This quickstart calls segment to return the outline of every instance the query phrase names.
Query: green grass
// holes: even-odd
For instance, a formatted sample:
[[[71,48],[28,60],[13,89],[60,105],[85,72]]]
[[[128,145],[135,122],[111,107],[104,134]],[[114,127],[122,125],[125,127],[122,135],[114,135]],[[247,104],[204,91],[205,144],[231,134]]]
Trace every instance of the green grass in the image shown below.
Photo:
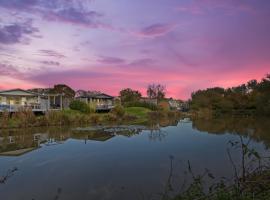
[[[127,114],[135,116],[139,118],[145,118],[147,117],[147,113],[151,111],[150,109],[142,107],[127,107],[129,108],[125,108],[125,110]]]
[[[148,119],[148,112],[151,112],[151,110],[147,108],[143,107],[129,107],[125,108],[125,113],[128,115],[134,116],[138,119],[136,119],[129,123],[131,124],[143,124],[147,123]]]

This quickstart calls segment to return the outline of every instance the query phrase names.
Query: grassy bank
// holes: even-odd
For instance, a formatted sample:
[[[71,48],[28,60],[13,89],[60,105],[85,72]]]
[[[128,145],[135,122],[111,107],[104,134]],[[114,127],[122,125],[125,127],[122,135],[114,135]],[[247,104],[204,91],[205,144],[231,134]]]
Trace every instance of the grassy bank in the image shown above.
[[[34,115],[31,111],[27,110],[22,111],[15,113],[11,115],[8,113],[2,113],[0,117],[0,128],[13,128],[28,127],[51,126],[78,125],[78,126],[93,125],[121,124],[146,124],[151,121],[158,120],[162,118],[169,118],[177,116],[176,112],[172,111],[151,111],[150,109],[142,107],[128,107],[126,108],[120,107],[108,113],[85,113],[78,111],[69,109],[61,111],[50,111],[43,115]]]

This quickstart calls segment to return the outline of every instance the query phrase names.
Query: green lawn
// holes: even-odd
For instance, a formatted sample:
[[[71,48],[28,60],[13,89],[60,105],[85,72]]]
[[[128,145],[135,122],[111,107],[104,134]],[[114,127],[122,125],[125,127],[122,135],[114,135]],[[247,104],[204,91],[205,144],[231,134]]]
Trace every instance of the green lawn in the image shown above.
[[[127,114],[135,116],[139,118],[145,118],[147,117],[147,113],[151,111],[150,109],[142,107],[127,107],[129,108],[125,108],[125,110]]]

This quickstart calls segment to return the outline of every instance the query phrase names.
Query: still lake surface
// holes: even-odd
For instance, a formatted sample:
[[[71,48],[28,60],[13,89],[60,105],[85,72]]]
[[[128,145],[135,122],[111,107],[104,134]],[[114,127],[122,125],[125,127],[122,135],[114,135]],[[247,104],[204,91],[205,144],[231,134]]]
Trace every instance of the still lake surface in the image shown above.
[[[81,129],[66,127],[38,128],[22,130],[0,130],[0,176],[8,178],[0,186],[0,200],[45,200],[62,199],[66,200],[77,199],[84,200],[92,199],[96,200],[147,199],[159,199],[158,193],[163,192],[170,172],[171,160],[173,168],[172,184],[178,189],[183,182],[189,179],[184,173],[187,169],[187,162],[190,161],[194,173],[199,174],[204,172],[205,168],[209,169],[216,177],[232,177],[233,172],[227,153],[228,141],[238,141],[241,136],[246,141],[251,139],[250,145],[263,155],[269,155],[268,148],[270,144],[270,119],[235,119],[226,118],[210,120],[174,120],[169,122],[161,123],[159,129],[151,127],[133,126],[93,127]],[[232,157],[237,164],[240,160],[240,153],[236,150],[231,150]]]

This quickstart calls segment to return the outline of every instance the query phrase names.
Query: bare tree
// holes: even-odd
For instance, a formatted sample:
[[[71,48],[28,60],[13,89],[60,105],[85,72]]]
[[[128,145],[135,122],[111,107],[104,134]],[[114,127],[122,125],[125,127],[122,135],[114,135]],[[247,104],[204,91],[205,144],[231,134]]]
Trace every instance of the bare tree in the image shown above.
[[[150,84],[149,86],[148,84],[147,93],[148,97],[152,99],[157,99],[159,101],[164,98],[165,98],[166,92],[166,87],[165,85],[157,84]]]

